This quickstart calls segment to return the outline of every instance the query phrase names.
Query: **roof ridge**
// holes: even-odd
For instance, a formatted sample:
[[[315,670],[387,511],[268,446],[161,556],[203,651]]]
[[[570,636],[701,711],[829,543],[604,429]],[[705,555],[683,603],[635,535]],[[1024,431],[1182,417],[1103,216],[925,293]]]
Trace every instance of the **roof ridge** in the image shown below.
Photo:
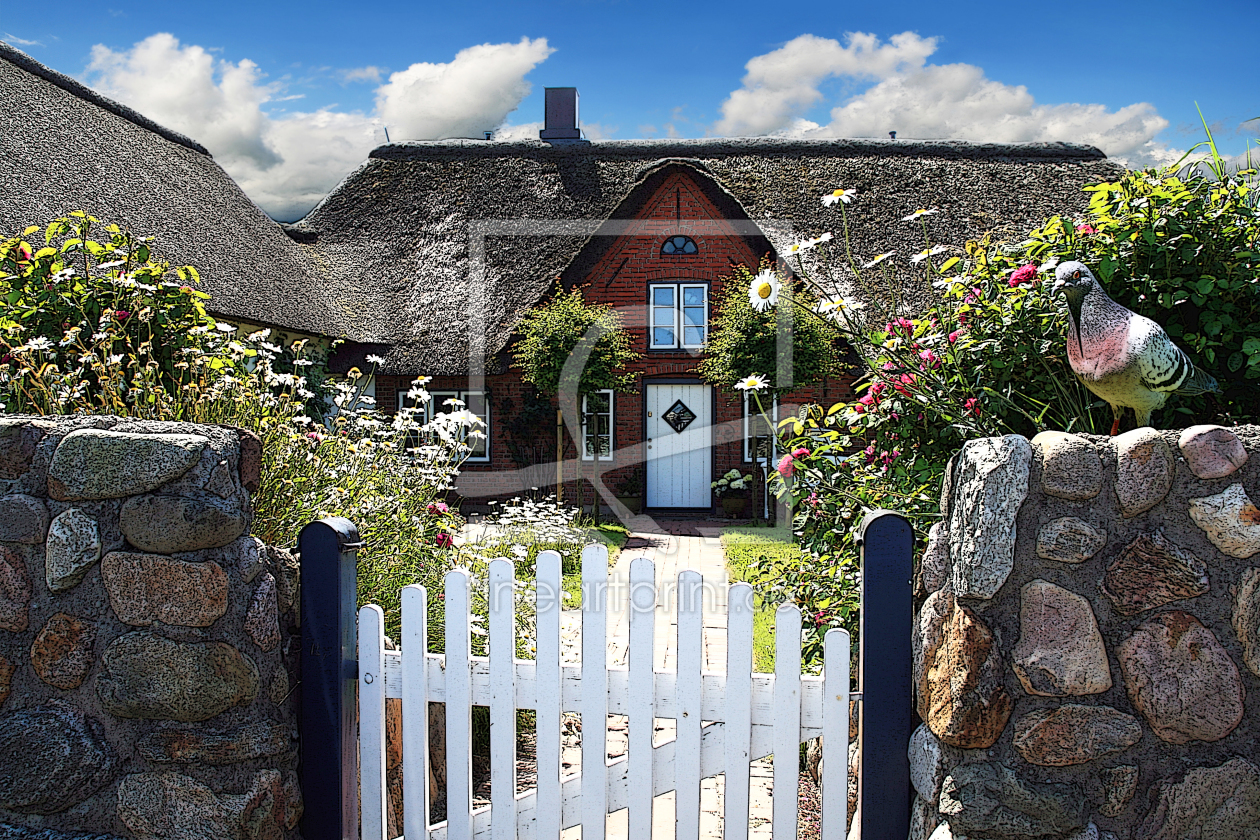
[[[1005,143],[980,143],[963,140],[807,139],[776,137],[606,140],[554,145],[537,140],[495,141],[460,139],[429,141],[401,141],[379,146],[370,153],[369,158],[393,161],[459,156],[464,157],[546,156],[551,157],[644,157],[686,159],[701,154],[716,156],[759,154],[785,155],[826,152],[836,155],[890,157],[921,156],[962,159],[1105,160],[1107,156],[1094,146],[1056,141]]]
[[[203,146],[185,135],[160,125],[131,108],[102,95],[69,76],[47,67],[27,54],[0,40],[0,57],[23,70],[43,79],[79,98],[91,103],[111,113],[172,142],[212,158],[210,152]]]

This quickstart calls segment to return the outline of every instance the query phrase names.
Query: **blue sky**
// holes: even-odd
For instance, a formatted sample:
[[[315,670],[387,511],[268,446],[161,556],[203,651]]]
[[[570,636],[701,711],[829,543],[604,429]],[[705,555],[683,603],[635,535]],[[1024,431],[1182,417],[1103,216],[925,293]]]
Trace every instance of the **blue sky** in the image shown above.
[[[812,137],[899,136],[1006,141],[1048,139],[1091,143],[1131,165],[1165,162],[1202,139],[1196,100],[1227,155],[1240,155],[1260,134],[1260,89],[1255,80],[1255,0],[1228,0],[1193,18],[1171,1],[1076,4],[980,4],[911,2],[679,3],[567,0],[545,3],[244,3],[227,0],[210,4],[106,1],[60,3],[54,15],[31,4],[6,3],[0,10],[0,39],[201,141],[259,204],[278,218],[297,218],[359,163],[388,126],[393,140],[472,135],[498,128],[502,137],[537,136],[544,86],[578,86],[587,136],[599,138],[776,134]]]

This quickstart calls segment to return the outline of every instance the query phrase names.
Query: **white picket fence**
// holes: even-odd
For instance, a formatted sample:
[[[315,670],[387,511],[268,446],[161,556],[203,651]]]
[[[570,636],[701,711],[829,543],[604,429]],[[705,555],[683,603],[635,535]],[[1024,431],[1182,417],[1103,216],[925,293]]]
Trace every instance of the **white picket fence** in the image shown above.
[[[392,840],[386,836],[386,698],[402,698],[404,836],[413,840],[456,838],[558,838],[564,828],[581,825],[583,840],[604,840],[606,815],[627,807],[628,838],[651,838],[653,797],[675,790],[676,838],[699,837],[701,779],[725,773],[724,837],[745,840],[749,829],[749,761],[775,754],[772,798],[774,838],[797,837],[798,744],[821,735],[823,740],[821,838],[843,840],[846,829],[850,638],[837,628],[826,633],[823,677],[801,676],[801,613],[795,605],[781,605],[776,612],[776,673],[752,673],[753,592],[744,582],[728,587],[727,672],[702,672],[702,578],[697,572],[682,571],[677,583],[677,671],[653,670],[656,593],[654,563],[644,557],[633,561],[630,572],[628,668],[607,665],[607,549],[590,545],[582,554],[583,603],[580,666],[562,664],[560,643],[561,557],[550,550],[537,556],[536,660],[515,659],[514,564],[496,559],[489,566],[488,658],[470,656],[470,591],[468,575],[459,569],[445,576],[446,655],[413,653],[427,650],[426,589],[414,584],[403,589],[401,652],[385,650],[382,609],[370,604],[358,612],[361,835],[364,840]],[[428,716],[428,702],[446,703],[447,822],[430,826]],[[472,811],[470,709],[475,705],[490,707],[491,805]],[[516,709],[537,709],[537,787],[519,794],[515,792]],[[561,712],[582,715],[581,772],[561,777]],[[607,761],[607,719],[609,714],[628,715],[627,755]],[[677,721],[676,739],[653,747],[654,717]]]

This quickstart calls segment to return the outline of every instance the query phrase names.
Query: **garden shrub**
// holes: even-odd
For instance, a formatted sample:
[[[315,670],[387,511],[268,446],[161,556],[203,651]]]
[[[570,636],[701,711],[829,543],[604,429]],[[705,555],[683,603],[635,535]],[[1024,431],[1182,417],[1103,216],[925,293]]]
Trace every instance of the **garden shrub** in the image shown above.
[[[1159,419],[1163,426],[1260,421],[1260,227],[1251,172],[1212,178],[1195,171],[1147,170],[1126,173],[1119,181],[1092,186],[1087,216],[1076,219],[1055,216],[1014,242],[989,236],[956,249],[931,243],[929,233],[931,210],[919,211],[902,221],[924,226],[926,248],[910,260],[941,293],[932,306],[914,314],[867,315],[835,298],[823,309],[849,344],[858,349],[868,368],[855,401],[829,407],[810,406],[780,423],[781,459],[773,487],[794,509],[794,524],[803,547],[840,582],[839,588],[815,584],[816,573],[796,584],[800,601],[822,605],[824,597],[849,599],[858,578],[838,571],[857,564],[854,530],[866,511],[885,507],[905,513],[921,537],[939,516],[937,498],[947,459],[968,439],[1014,433],[1030,436],[1047,429],[1103,434],[1109,428],[1110,410],[1075,380],[1065,359],[1066,307],[1049,292],[1055,265],[1073,258],[1090,265],[1112,298],[1162,324],[1199,365],[1223,382],[1220,397],[1172,398]],[[855,612],[846,617],[827,606],[827,622],[857,631]]]
[[[711,330],[697,372],[706,382],[729,391],[750,374],[759,373],[773,379],[780,363],[779,348],[791,348],[792,382],[780,385],[772,382],[775,391],[784,392],[811,385],[851,368],[857,360],[845,357],[839,345],[840,334],[830,323],[816,318],[794,317],[780,325],[779,309],[767,307],[763,312],[753,309],[748,290],[756,277],[748,267],[736,264],[729,275],[721,277],[722,289],[715,301]],[[780,305],[790,311],[793,299],[807,308],[818,303],[799,283],[777,271],[768,260],[763,260],[759,272],[775,272]],[[780,331],[785,332],[784,341],[780,342]]]
[[[440,415],[421,428],[418,409],[404,409],[390,418],[374,411],[362,393],[360,371],[328,386],[338,413],[325,425],[307,413],[312,400],[322,401],[305,372],[317,366],[303,340],[281,348],[266,329],[241,338],[235,325],[214,322],[203,309],[207,295],[192,288],[197,272],[190,267],[174,268],[155,257],[150,241],[78,212],[43,227],[45,246],[33,246],[26,238],[42,229],[34,227],[0,241],[0,396],[4,412],[47,414],[91,413],[230,425],[258,434],[264,444],[261,483],[254,497],[253,533],[269,544],[294,549],[302,526],[324,516],[343,516],[356,524],[366,545],[359,553],[359,603],[373,601],[385,607],[387,633],[398,638],[400,587],[420,582],[430,590],[430,626],[435,645],[442,640],[441,579],[454,565],[453,536],[463,521],[441,501],[469,450],[467,439],[478,421],[466,412]],[[418,382],[410,395],[420,407],[430,398]]]

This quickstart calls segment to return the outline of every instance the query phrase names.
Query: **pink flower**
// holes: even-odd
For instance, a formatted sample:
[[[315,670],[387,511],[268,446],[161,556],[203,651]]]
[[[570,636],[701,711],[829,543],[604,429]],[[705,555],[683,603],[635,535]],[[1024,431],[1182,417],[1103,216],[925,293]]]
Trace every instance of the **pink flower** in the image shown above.
[[[427,506],[427,512],[432,513],[445,514],[449,512],[449,508],[446,503],[438,501],[431,503]]]
[[[1037,274],[1037,268],[1035,264],[1029,263],[1017,269],[1011,276],[1009,282],[1010,287],[1013,288],[1027,281],[1034,279]]]
[[[114,315],[115,319],[121,322],[125,321],[129,316],[131,312],[124,310],[115,310]]]
[[[783,456],[778,463],[777,470],[783,478],[789,478],[793,475],[795,468],[793,457],[791,454]]]
[[[868,393],[858,400],[858,404],[855,410],[859,413],[864,413],[869,410],[873,410],[877,405],[877,400],[873,394]]]
[[[939,366],[940,360],[931,350],[924,350],[919,353],[919,357],[926,366],[935,368]]]
[[[948,336],[948,340],[950,344],[954,344],[959,336],[964,333],[962,330],[958,330],[951,332]]]
[[[453,538],[449,533],[443,532],[439,532],[436,536],[434,542],[440,548],[447,548],[453,545]]]
[[[1095,234],[1099,231],[1090,224],[1082,224],[1076,226],[1076,232],[1088,235],[1091,234]]]
[[[814,619],[816,626],[821,626],[824,622],[827,614],[823,611],[819,611],[814,614]]]
[[[888,387],[883,380],[872,383],[872,384],[867,392],[876,397]]]
[[[977,398],[968,398],[963,405],[964,410],[978,416],[980,415],[979,402]]]
[[[794,450],[791,454],[793,458],[807,457],[811,455],[810,451],[807,448],[801,447]]]
[[[894,336],[898,329],[902,329],[907,337],[912,337],[914,330],[914,326],[913,322],[903,317],[886,324],[886,332],[889,337]]]
[[[309,432],[304,436],[311,440],[315,444],[317,445],[322,442],[325,438],[324,434],[314,431]]]

